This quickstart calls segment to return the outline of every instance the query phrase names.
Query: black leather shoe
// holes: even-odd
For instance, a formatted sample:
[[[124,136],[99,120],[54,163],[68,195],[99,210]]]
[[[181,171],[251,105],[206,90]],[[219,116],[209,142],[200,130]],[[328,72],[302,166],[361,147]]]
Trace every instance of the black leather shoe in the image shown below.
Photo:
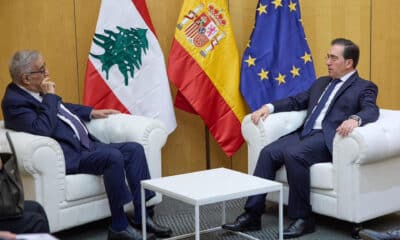
[[[400,240],[400,229],[390,231],[386,232],[379,232],[371,230],[365,229],[363,230],[361,230],[359,234],[362,239],[365,240]]]
[[[160,225],[154,222],[151,217],[148,216],[146,219],[146,229],[147,233],[154,233],[155,235],[156,236],[160,238],[166,238],[171,236],[172,234],[172,230],[168,227]],[[134,223],[132,219],[130,218],[128,218],[130,222],[134,228],[140,231],[142,231],[142,224],[140,224]]]
[[[114,231],[111,227],[109,227],[108,232],[108,240],[143,240],[142,234],[138,231],[130,226],[128,226],[125,230],[118,232]],[[148,234],[147,236],[147,240],[151,239],[152,240],[156,239],[155,238],[154,234]]]
[[[315,231],[315,223],[313,218],[309,218],[311,219],[298,219],[292,222],[289,226],[289,227],[284,230],[283,234],[283,238],[285,239],[292,238],[296,238],[308,233],[311,233]]]
[[[234,231],[252,231],[261,230],[261,217],[252,216],[252,215],[247,212],[246,212],[237,217],[237,218],[234,223],[222,225],[222,228],[227,230]]]

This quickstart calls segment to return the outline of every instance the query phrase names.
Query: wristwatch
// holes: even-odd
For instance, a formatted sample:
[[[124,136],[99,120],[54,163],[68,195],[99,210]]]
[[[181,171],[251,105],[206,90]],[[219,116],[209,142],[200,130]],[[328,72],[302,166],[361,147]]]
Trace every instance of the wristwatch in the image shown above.
[[[358,122],[358,126],[361,126],[362,122],[362,119],[357,115],[352,115],[348,118],[351,119],[356,120]]]

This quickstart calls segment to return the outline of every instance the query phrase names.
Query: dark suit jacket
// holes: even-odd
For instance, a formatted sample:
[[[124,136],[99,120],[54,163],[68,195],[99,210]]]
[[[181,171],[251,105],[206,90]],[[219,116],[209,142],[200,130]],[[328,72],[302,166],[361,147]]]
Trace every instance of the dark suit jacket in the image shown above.
[[[53,94],[45,94],[41,103],[28,93],[13,83],[8,85],[2,101],[2,109],[5,122],[5,127],[11,129],[54,138],[61,146],[65,157],[67,173],[76,173],[79,166],[79,157],[82,147],[78,138],[70,126],[57,117],[58,108],[61,102],[61,98]],[[90,115],[92,108],[85,106],[74,104],[63,103],[70,111],[78,116],[84,121],[90,121]]]
[[[378,92],[377,86],[370,81],[360,78],[356,72],[343,84],[336,94],[329,107],[322,123],[322,130],[324,134],[325,143],[332,154],[333,143],[333,139],[336,133],[336,129],[341,123],[352,115],[358,115],[362,120],[362,125],[376,121],[379,116],[379,110],[376,104],[376,100]],[[312,85],[310,89],[295,96],[271,103],[274,105],[274,112],[307,110],[307,119],[310,114],[317,103],[321,95],[332,78],[328,77],[321,77]]]

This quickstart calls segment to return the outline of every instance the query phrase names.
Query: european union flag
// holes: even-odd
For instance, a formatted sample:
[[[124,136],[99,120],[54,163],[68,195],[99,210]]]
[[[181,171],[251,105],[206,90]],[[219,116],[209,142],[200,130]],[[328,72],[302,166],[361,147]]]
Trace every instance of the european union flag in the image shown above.
[[[294,95],[309,88],[315,79],[315,73],[310,50],[307,43],[301,20],[300,8],[298,0],[259,0],[256,11],[256,23],[246,50],[243,56],[241,70],[241,82],[240,86],[241,92],[252,111],[256,110],[264,104],[290,96]]]

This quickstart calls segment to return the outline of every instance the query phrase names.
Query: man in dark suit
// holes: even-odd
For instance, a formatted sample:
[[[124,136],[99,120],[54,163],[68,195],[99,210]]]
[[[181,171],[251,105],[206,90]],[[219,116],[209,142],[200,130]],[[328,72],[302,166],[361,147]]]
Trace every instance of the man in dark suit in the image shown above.
[[[307,116],[304,125],[296,131],[281,138],[262,149],[254,172],[255,176],[274,180],[276,171],[284,165],[286,169],[289,189],[288,216],[294,220],[284,231],[284,238],[291,238],[298,237],[306,233],[314,232],[315,227],[310,200],[310,166],[316,163],[332,161],[332,156],[333,139],[336,133],[342,136],[346,136],[355,128],[377,120],[379,113],[376,101],[378,91],[376,85],[359,77],[356,70],[359,57],[359,47],[350,40],[340,38],[332,41],[327,57],[326,63],[328,67],[329,76],[320,78],[312,85],[310,89],[295,96],[264,105],[256,111],[252,113],[251,118],[254,124],[258,124],[259,120],[264,119],[271,113],[275,112],[307,110]],[[245,212],[237,218],[234,223],[223,225],[223,228],[234,231],[257,230],[261,229],[261,216],[264,211],[266,194],[248,197],[245,207]]]
[[[117,111],[108,109],[98,110],[82,105],[63,103],[55,90],[55,83],[51,81],[42,55],[37,51],[19,51],[13,55],[9,68],[12,80],[8,86],[2,102],[2,107],[6,128],[54,138],[60,144],[63,151],[66,163],[66,174],[85,173],[99,175],[103,175],[104,183],[110,206],[112,223],[108,231],[108,239],[142,239],[141,233],[136,228],[141,230],[141,204],[140,181],[151,178],[143,148],[140,144],[133,142],[106,144],[100,142],[94,137],[90,135],[82,122],[98,118],[105,118],[109,115],[117,113]],[[149,231],[160,237],[168,237],[172,233],[169,228],[154,223],[151,218],[153,210],[149,207],[146,222]],[[123,205],[132,201],[136,211],[131,222],[134,228],[128,224],[128,220],[123,210]],[[146,201],[156,195],[151,191],[146,191]],[[125,175],[129,186],[129,190],[125,182]]]

